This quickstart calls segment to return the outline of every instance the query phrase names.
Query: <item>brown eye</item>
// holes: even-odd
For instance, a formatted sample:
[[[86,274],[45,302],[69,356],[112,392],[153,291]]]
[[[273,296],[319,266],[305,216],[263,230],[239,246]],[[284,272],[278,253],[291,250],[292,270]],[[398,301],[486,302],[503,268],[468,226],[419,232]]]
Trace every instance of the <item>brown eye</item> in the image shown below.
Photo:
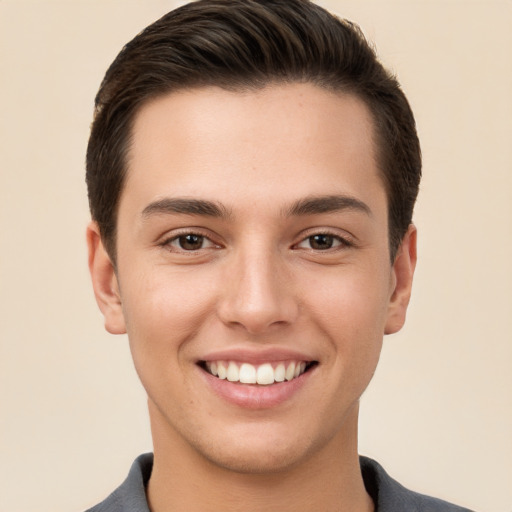
[[[309,244],[312,249],[317,250],[324,250],[331,249],[334,245],[335,241],[335,237],[331,235],[325,234],[318,234],[308,237]]]
[[[201,251],[219,248],[208,236],[192,232],[184,232],[166,240],[160,245],[172,253],[184,253],[188,252],[192,253],[196,251]]]
[[[204,243],[204,238],[202,235],[192,234],[188,234],[177,237],[176,241],[180,248],[187,251],[191,251],[198,250],[202,248]]]
[[[331,249],[336,249],[346,247],[350,247],[352,244],[345,239],[339,236],[326,233],[316,233],[302,240],[296,247],[303,249],[307,249],[317,251],[327,251]]]

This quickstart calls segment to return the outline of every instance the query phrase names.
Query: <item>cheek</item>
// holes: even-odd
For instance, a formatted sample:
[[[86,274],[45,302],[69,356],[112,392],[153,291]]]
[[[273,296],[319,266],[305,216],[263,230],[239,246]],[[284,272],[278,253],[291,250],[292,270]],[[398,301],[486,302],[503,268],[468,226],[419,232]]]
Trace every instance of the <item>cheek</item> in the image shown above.
[[[309,303],[311,309],[323,317],[329,325],[339,325],[351,331],[369,331],[375,329],[382,334],[389,302],[390,271],[380,271],[369,264],[358,268],[339,268],[327,273],[312,275],[302,283],[302,290],[310,290],[303,295],[303,299]],[[309,283],[315,283],[313,287]]]
[[[210,313],[214,302],[214,286],[203,284],[212,282],[201,278],[198,272],[170,272],[164,267],[156,267],[150,272],[135,277],[130,276],[130,281],[122,284],[121,295],[127,330],[134,359],[147,361],[152,360],[157,364],[174,362],[188,339],[192,338],[198,327]]]
[[[372,374],[378,361],[382,344],[388,308],[389,278],[385,273],[376,272],[369,267],[356,272],[340,269],[337,276],[332,275],[325,279],[318,281],[313,293],[308,294],[316,325],[327,335],[334,350],[335,364],[342,367],[342,372],[358,375],[365,379],[368,374]],[[352,381],[357,382],[359,377]]]

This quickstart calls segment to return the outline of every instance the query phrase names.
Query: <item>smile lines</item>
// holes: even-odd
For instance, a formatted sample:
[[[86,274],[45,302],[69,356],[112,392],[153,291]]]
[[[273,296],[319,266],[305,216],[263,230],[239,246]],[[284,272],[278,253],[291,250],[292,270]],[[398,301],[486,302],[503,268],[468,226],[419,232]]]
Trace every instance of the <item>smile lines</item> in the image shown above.
[[[301,375],[312,366],[313,362],[295,361],[284,363],[278,363],[274,368],[271,363],[266,363],[256,366],[249,363],[239,363],[232,361],[218,361],[216,362],[203,362],[203,368],[212,375],[221,379],[225,379],[231,382],[239,382],[245,384],[249,384],[268,385],[293,380]]]

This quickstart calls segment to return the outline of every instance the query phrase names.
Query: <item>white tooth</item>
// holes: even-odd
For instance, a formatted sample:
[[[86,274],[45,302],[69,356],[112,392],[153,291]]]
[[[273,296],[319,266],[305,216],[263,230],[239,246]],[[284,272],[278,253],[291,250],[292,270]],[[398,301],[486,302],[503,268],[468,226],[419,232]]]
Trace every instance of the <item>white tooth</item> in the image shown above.
[[[286,370],[284,364],[280,363],[281,364],[278,364],[274,371],[274,380],[277,382],[283,382],[285,379],[285,374]]]
[[[288,366],[285,373],[285,379],[288,381],[292,380],[294,377],[295,367],[295,363],[293,362],[291,362]]]
[[[222,361],[217,364],[217,368],[218,376],[220,379],[226,379],[227,375],[227,370],[225,365]]]
[[[300,372],[300,363],[297,363],[295,368],[294,375],[295,378],[299,376]]]
[[[252,365],[247,363],[243,363],[240,368],[239,375],[239,379],[241,383],[254,384],[256,383],[256,368]]]
[[[263,385],[268,385],[274,383],[274,371],[270,363],[266,363],[258,367],[256,380],[258,384]]]
[[[215,376],[217,376],[218,375],[217,364],[218,363],[212,362],[207,364],[209,368],[211,373]]]
[[[239,368],[237,364],[233,362],[230,362],[227,371],[227,380],[231,382],[235,382],[239,381]]]
[[[306,364],[305,362],[301,362],[300,365],[300,374],[303,374],[304,373],[306,368]]]

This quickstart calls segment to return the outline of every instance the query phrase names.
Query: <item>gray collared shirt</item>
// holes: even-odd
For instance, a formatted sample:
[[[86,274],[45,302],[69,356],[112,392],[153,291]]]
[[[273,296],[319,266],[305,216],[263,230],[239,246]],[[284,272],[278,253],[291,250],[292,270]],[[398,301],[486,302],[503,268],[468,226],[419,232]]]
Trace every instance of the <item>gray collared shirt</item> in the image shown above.
[[[367,491],[375,503],[375,512],[472,512],[468,509],[462,508],[444,501],[413,492],[408,490],[389,476],[379,464],[371,459],[364,457],[360,457],[360,462],[363,478]],[[153,455],[149,453],[140,456],[135,460],[125,481],[111,494],[102,502],[85,512],[150,512],[146,498],[145,489],[151,474],[153,462]]]

